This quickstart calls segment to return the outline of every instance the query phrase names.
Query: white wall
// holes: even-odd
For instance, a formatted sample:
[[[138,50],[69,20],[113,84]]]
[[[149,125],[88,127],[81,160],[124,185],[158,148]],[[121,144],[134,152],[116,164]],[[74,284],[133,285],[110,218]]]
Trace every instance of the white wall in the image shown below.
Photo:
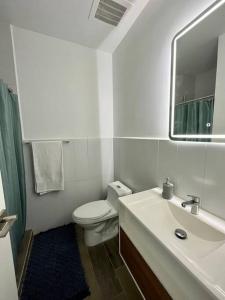
[[[17,69],[19,92],[23,122],[24,139],[30,139],[34,138],[39,139],[49,138],[95,136],[99,136],[101,130],[99,122],[99,99],[98,82],[101,70],[98,69],[98,63],[102,54],[98,54],[98,61],[96,51],[73,43],[61,40],[23,29],[13,27],[13,36]],[[107,123],[112,116],[112,110],[107,110],[104,115],[104,119]],[[112,129],[108,125],[108,131],[104,134],[112,137]]]
[[[215,68],[212,69],[207,71],[196,75],[195,84],[195,98],[199,98],[204,97],[210,95],[215,95],[216,76],[217,69]]]
[[[225,211],[224,198],[225,192],[224,181],[225,159],[225,146],[222,144],[190,143],[182,142],[177,143],[166,140],[150,139],[133,138],[123,139],[115,138],[114,145],[115,179],[120,180],[126,184],[136,192],[152,188],[158,186],[162,188],[162,184],[166,177],[170,177],[171,181],[175,184],[175,194],[186,200],[188,194],[193,194],[201,197],[201,206],[206,210],[224,219],[225,219]]]
[[[183,101],[182,99],[184,95],[186,100],[195,99],[215,94],[216,74],[216,68],[211,69],[205,72],[194,75],[177,75],[176,78],[176,103],[179,103]]]
[[[1,79],[11,88],[15,91],[17,90],[16,87],[16,82],[14,64],[13,53],[11,35],[10,29],[10,25],[9,24],[0,22],[0,36],[1,40],[0,45],[0,79]]]
[[[195,77],[192,75],[177,75],[176,78],[176,90],[175,95],[176,99],[176,103],[179,103],[184,101],[183,99],[185,96],[185,101],[187,100],[194,99],[195,95]]]
[[[103,198],[105,194],[107,183],[113,181],[113,146],[112,139],[113,133],[112,60],[111,55],[82,46],[19,28],[13,26],[13,37],[21,112],[24,139],[28,140],[37,139],[71,139],[70,144],[63,144],[64,156],[65,190],[61,192],[50,193],[40,197],[34,194],[33,168],[30,144],[24,146],[26,170],[27,198],[27,228],[32,228],[35,232],[43,231],[72,221],[72,211],[81,204]]]
[[[33,229],[35,233],[72,222],[72,211],[79,206],[88,202],[103,199],[106,195],[106,187],[108,183],[113,181],[113,139],[85,138],[74,140],[63,146],[64,154],[64,163],[65,191],[54,192],[41,196],[37,196],[34,192],[34,187],[33,164],[30,144],[24,147],[26,179],[27,199],[27,228]]]
[[[187,1],[183,0],[151,0],[146,7],[113,55],[114,85],[114,129],[115,136],[133,136],[168,137],[169,111],[171,52],[171,42],[176,33],[191,21],[209,5],[213,3],[213,0],[191,0]]]
[[[176,185],[176,193],[183,198],[188,194],[195,194],[201,197],[203,208],[225,219],[225,207],[224,203],[225,187],[224,183],[225,165],[225,144],[193,143],[162,141],[161,138],[168,139],[169,123],[170,70],[171,56],[171,45],[174,35],[209,5],[214,1],[201,0],[197,1],[173,0],[166,1],[160,0],[152,0],[143,12],[113,55],[114,85],[114,124],[115,136],[120,137],[114,139],[115,178],[123,181],[136,191],[147,189],[162,184],[163,179],[169,175]],[[121,138],[129,135],[130,139]]]
[[[98,91],[99,123],[99,135],[105,137],[113,137],[113,85],[112,62],[112,55],[108,53],[98,50],[97,53],[97,57],[98,79]]]

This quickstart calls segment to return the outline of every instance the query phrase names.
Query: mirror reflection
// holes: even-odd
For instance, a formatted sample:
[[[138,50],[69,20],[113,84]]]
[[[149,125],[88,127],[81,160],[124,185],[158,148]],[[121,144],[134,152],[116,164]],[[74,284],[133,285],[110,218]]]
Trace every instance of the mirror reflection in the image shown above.
[[[197,24],[193,23],[174,39],[174,68],[173,72],[174,88],[172,103],[172,138],[179,136],[183,140],[189,139],[198,141],[205,137],[205,141],[212,141],[213,137],[225,137],[225,42],[225,6],[224,4],[208,15],[207,11],[206,17]]]

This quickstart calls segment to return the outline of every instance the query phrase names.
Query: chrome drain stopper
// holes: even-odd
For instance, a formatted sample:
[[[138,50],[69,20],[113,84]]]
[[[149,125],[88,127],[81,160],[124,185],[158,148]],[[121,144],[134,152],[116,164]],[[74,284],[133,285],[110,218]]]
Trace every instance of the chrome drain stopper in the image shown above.
[[[183,240],[186,239],[187,239],[187,234],[184,230],[177,228],[175,231],[176,238],[177,236],[178,238]]]

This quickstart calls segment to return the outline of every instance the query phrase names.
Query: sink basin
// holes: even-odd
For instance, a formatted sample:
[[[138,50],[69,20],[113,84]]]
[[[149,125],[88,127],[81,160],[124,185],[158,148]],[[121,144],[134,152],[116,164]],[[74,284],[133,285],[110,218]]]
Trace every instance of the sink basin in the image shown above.
[[[222,220],[200,209],[200,213],[197,216],[190,213],[190,207],[183,208],[181,205],[182,199],[175,197],[169,201],[161,198],[161,189],[157,188],[143,192],[120,198],[121,205],[127,208],[142,224],[160,243],[164,247],[196,278],[215,296],[215,299],[225,299],[225,222]],[[187,239],[183,240],[179,239],[174,233],[177,228],[184,230],[187,234]]]
[[[172,202],[159,199],[158,201],[149,201],[149,199],[142,202],[137,202],[130,205],[130,210],[142,216],[143,221],[154,234],[181,251],[190,256],[197,257],[202,257],[224,244],[225,240],[225,234],[214,228],[191,214],[180,206],[180,207]],[[175,236],[174,232],[177,227],[185,230],[188,236],[187,240],[181,241]]]

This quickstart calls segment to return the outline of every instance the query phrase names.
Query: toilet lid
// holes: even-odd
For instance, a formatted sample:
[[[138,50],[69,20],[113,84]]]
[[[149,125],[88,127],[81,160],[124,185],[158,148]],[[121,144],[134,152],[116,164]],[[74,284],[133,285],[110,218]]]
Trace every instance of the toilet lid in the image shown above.
[[[97,219],[102,217],[109,213],[111,210],[111,208],[107,202],[108,201],[102,200],[98,200],[100,201],[96,201],[85,204],[77,208],[74,212],[74,217],[78,218],[79,219]]]

